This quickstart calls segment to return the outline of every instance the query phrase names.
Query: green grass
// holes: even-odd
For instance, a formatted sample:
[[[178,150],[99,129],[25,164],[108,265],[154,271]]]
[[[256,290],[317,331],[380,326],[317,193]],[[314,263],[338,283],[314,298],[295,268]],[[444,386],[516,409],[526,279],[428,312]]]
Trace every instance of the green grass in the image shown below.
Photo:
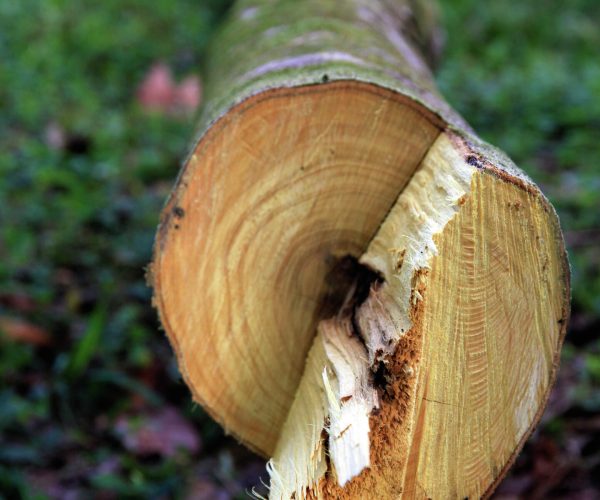
[[[178,79],[202,69],[207,44],[228,2],[111,0],[103,1],[28,0],[0,3],[0,201],[0,313],[24,318],[45,328],[53,338],[52,346],[41,348],[0,339],[0,421],[0,493],[33,495],[29,475],[52,470],[62,483],[75,481],[77,491],[102,491],[141,497],[182,494],[191,471],[191,457],[149,463],[121,449],[110,429],[102,429],[96,420],[103,415],[111,422],[119,415],[136,409],[132,394],[141,394],[144,410],[166,403],[178,405],[203,433],[205,449],[223,439],[208,418],[191,404],[150,305],[150,292],[144,281],[144,267],[149,263],[157,217],[186,150],[193,124],[189,119],[144,112],[136,101],[136,90],[151,65],[160,60],[169,64]],[[52,127],[63,129],[67,147],[49,148],[46,137]],[[96,477],[92,470],[116,455],[120,463],[116,473]],[[82,462],[89,472],[65,472],[73,462]],[[34,304],[22,310],[13,304],[21,296]],[[141,380],[154,370],[159,381],[150,385]]]
[[[182,496],[197,477],[205,477],[232,495],[240,494],[257,477],[246,470],[252,463],[190,399],[156,319],[144,279],[159,214],[194,128],[190,118],[143,112],[135,98],[136,89],[153,63],[164,60],[179,79],[203,69],[206,48],[228,2],[183,0],[177,1],[108,0],[102,1],[22,0],[0,3],[0,314],[21,318],[43,327],[53,339],[51,345],[41,347],[0,338],[0,495],[37,499],[40,476],[62,491],[138,498]],[[560,446],[569,436],[570,417],[587,418],[600,410],[595,388],[600,380],[600,346],[594,329],[600,324],[600,56],[600,3],[595,0],[533,2],[457,0],[442,2],[448,46],[437,77],[443,93],[483,137],[503,149],[540,184],[558,210],[567,238],[573,270],[574,320],[562,364],[569,375],[569,403],[542,430],[556,437]],[[141,457],[124,447],[113,428],[122,415],[148,415],[161,406],[174,405],[204,439],[201,455],[180,454],[174,457]],[[65,134],[66,147],[49,147],[48,137],[59,128]],[[580,468],[592,472],[594,460]]]

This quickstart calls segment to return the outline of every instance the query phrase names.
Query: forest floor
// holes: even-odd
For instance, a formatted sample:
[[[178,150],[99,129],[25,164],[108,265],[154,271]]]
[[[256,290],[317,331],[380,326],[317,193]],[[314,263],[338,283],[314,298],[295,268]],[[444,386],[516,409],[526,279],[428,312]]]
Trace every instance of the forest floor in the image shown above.
[[[116,0],[69,2],[65,0],[22,0],[0,3],[0,465],[0,498],[179,498],[214,499],[245,498],[250,488],[266,477],[264,462],[228,438],[192,400],[180,377],[170,347],[157,322],[144,277],[159,214],[191,138],[195,113],[202,100],[202,72],[206,50],[229,1],[168,1]],[[441,91],[483,137],[503,149],[537,182],[557,209],[564,229],[573,272],[573,311],[557,384],[541,425],[496,493],[497,498],[597,498],[600,481],[600,56],[600,3],[596,0],[547,0],[542,8],[539,2],[457,0],[442,2],[447,46],[437,73]]]

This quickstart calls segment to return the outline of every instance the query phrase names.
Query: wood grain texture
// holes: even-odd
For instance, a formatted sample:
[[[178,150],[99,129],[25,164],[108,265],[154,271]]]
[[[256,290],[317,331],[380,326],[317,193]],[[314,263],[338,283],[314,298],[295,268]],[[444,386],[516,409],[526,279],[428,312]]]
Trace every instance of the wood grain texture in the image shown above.
[[[170,201],[158,240],[159,250],[154,264],[155,290],[163,324],[178,353],[179,365],[196,398],[226,428],[251,447],[267,455],[272,453],[298,384],[328,288],[325,277],[340,256],[361,254],[439,131],[434,118],[416,104],[390,92],[358,83],[334,83],[327,85],[290,90],[283,89],[244,103],[213,128],[193,154],[181,179],[179,197]]]
[[[414,435],[420,438],[414,445],[418,450],[412,486],[415,496],[420,491],[424,497],[479,497],[485,494],[500,476],[540,415],[556,372],[566,319],[568,303],[563,253],[556,246],[557,236],[539,193],[526,191],[489,173],[481,172],[473,176],[471,193],[457,216],[437,239],[439,255],[433,259],[426,293],[423,323],[423,350],[417,385]]]
[[[359,324],[378,330],[398,330],[381,336],[397,339],[394,351],[385,363],[387,385],[379,388],[380,408],[370,416],[371,466],[342,488],[331,475],[326,475],[307,495],[322,498],[475,498],[489,495],[510,464],[539,419],[555,376],[568,313],[568,274],[562,242],[551,211],[539,193],[507,178],[499,178],[493,170],[472,168],[449,141],[440,136],[381,227],[363,259],[377,265],[386,281],[382,288],[373,291],[359,311]],[[466,194],[449,201],[457,210],[441,228],[432,218],[433,211],[427,208],[437,180],[445,177],[439,171],[458,172],[466,167],[472,169]],[[410,296],[394,287],[399,247],[412,240],[418,254],[430,252],[427,262],[413,260]],[[406,330],[399,301],[409,301],[410,330]],[[423,229],[434,227],[433,244]],[[365,307],[375,301],[379,307]],[[410,205],[412,214],[407,215],[406,207]]]

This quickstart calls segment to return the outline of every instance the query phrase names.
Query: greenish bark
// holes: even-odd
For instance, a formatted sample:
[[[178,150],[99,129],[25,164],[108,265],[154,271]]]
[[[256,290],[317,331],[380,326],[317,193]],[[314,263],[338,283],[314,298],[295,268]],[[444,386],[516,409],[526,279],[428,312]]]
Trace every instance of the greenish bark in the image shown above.
[[[529,184],[531,180],[500,151],[479,139],[461,116],[448,105],[436,87],[431,68],[439,52],[441,33],[438,23],[434,0],[238,0],[210,49],[205,82],[205,104],[200,117],[193,149],[209,127],[235,105],[254,95],[275,88],[317,85],[340,80],[361,81],[392,90],[409,97],[438,115],[452,130],[465,139],[476,156],[473,161],[488,162]]]
[[[201,121],[201,130],[233,104],[269,88],[315,84],[337,80],[358,80],[397,90],[444,112],[448,112],[435,87],[429,67],[432,61],[435,44],[434,16],[426,9],[433,4],[406,0],[393,1],[347,0],[242,0],[236,3],[228,21],[214,42],[207,73],[206,94],[208,105]]]

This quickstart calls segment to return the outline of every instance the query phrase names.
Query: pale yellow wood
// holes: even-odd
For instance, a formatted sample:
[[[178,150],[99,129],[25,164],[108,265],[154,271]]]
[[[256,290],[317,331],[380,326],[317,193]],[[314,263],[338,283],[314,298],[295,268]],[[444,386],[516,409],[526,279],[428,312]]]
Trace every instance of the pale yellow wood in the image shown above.
[[[440,255],[433,259],[426,294],[426,305],[423,320],[423,348],[419,372],[413,434],[421,437],[413,441],[418,457],[414,480],[409,483],[415,494],[425,497],[481,497],[498,477],[542,410],[558,361],[562,327],[565,320],[564,265],[552,248],[556,237],[538,193],[525,191],[488,173],[478,173],[473,177],[471,193],[457,216],[436,240]]]
[[[328,469],[326,455],[326,437],[324,433],[328,418],[328,408],[323,376],[328,364],[322,332],[319,331],[308,354],[302,378],[299,385],[272,458],[267,467],[270,478],[270,498],[292,498],[293,494],[301,498],[308,488],[315,488]]]
[[[310,462],[312,457],[302,448],[308,427],[314,439],[322,433],[318,448],[321,458],[331,430],[325,423],[318,433],[313,427],[330,416],[332,410],[324,404],[323,383],[312,373],[312,389],[304,376],[278,445],[273,476],[287,478],[294,469],[294,481],[284,480],[273,488],[271,498],[328,498],[475,498],[487,495],[501,477],[539,417],[555,374],[568,306],[568,276],[553,215],[537,190],[488,166],[485,171],[472,165],[464,151],[465,145],[449,134],[437,138],[418,170],[385,219],[361,261],[379,272],[384,283],[374,286],[364,303],[356,309],[355,323],[364,342],[364,356],[374,371],[383,362],[387,387],[370,377],[368,384],[380,394],[369,424],[370,458],[359,475],[348,482],[340,481],[335,471],[343,457],[329,463],[329,473],[323,470],[321,459],[310,477],[292,466]],[[311,408],[320,408],[319,419],[305,419]],[[321,404],[316,406],[308,396],[321,393]],[[347,452],[347,461],[354,459],[353,453]]]
[[[360,473],[364,468],[370,466],[369,417],[373,410],[378,408],[378,395],[372,383],[367,354],[365,346],[352,332],[352,325],[348,319],[334,319],[319,322],[317,335],[309,352],[301,381],[282,431],[273,457],[268,466],[271,481],[270,498],[303,498],[307,490],[316,489],[320,480],[328,470],[326,455],[329,460],[329,470],[335,477],[338,484],[343,485]]]

